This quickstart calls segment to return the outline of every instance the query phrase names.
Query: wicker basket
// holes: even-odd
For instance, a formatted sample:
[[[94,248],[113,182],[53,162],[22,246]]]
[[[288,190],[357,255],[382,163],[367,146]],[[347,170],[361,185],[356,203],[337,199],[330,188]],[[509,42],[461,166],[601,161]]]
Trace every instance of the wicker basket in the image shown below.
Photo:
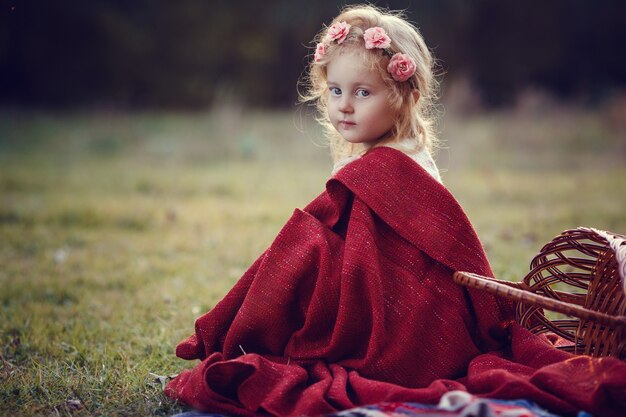
[[[626,236],[581,227],[564,232],[549,242],[531,262],[531,270],[520,283],[498,280],[465,272],[455,272],[454,281],[462,285],[483,290],[516,301],[516,321],[534,333],[553,332],[570,342],[558,348],[578,354],[597,356],[614,356],[626,361]],[[544,313],[544,309],[570,316],[562,319],[548,319]]]

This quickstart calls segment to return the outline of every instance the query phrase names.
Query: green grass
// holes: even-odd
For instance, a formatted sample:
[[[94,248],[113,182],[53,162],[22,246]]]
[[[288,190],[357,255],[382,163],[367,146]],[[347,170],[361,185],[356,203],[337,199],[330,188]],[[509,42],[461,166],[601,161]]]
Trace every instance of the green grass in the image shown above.
[[[173,356],[176,343],[193,332],[193,320],[216,303],[256,257],[267,247],[295,207],[302,207],[322,190],[330,168],[325,149],[314,144],[318,131],[308,119],[286,113],[244,113],[234,109],[220,113],[166,114],[67,114],[3,112],[0,121],[0,415],[169,415],[182,409],[166,398],[150,373],[169,376],[193,365]],[[466,209],[484,243],[497,276],[520,280],[532,257],[544,243],[564,229],[584,225],[625,233],[626,178],[624,129],[611,128],[599,114],[570,110],[546,115],[493,113],[467,118],[448,117],[442,129],[448,148],[440,150],[438,158],[446,184]]]

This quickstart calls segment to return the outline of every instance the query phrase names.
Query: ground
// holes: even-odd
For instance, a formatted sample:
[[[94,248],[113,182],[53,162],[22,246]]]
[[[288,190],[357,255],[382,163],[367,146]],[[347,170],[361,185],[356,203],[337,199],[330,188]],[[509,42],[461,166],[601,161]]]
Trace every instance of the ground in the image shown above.
[[[303,207],[322,190],[330,170],[326,149],[319,145],[320,133],[304,112],[248,112],[232,109],[217,112],[173,113],[124,113],[100,111],[84,113],[2,111],[0,124],[0,415],[167,415],[182,409],[164,396],[152,373],[169,376],[194,365],[173,356],[176,343],[193,332],[193,319],[213,306],[271,241],[295,207]],[[626,128],[603,112],[560,107],[548,111],[528,109],[445,116],[440,128],[443,142],[437,156],[445,183],[466,210],[477,230],[498,277],[518,281],[526,272],[531,259],[544,243],[563,230],[583,225],[624,233],[626,229],[626,166]]]

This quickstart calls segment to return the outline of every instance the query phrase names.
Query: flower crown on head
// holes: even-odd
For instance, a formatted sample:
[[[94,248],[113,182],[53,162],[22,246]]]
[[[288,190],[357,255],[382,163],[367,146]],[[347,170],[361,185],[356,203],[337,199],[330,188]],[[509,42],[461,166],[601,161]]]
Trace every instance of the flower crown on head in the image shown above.
[[[390,49],[391,39],[382,27],[372,27],[364,31],[363,36],[366,49],[381,49],[383,53],[391,58],[387,68],[387,70],[395,81],[402,82],[409,80],[415,74],[416,68],[415,62],[410,56],[398,52],[394,54]],[[340,44],[346,39],[350,31],[351,25],[344,21],[339,21],[330,26],[321,42],[317,44],[314,56],[314,62],[320,61],[325,54],[328,46],[333,42]]]

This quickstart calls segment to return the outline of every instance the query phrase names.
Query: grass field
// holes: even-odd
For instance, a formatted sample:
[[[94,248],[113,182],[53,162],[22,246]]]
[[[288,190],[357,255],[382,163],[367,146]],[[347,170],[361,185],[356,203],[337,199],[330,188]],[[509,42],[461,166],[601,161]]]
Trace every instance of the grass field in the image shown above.
[[[0,116],[0,415],[168,415],[182,409],[167,399],[151,374],[171,375],[193,365],[173,356],[176,343],[193,332],[194,318],[213,306],[271,241],[295,207],[302,207],[322,190],[330,168],[325,149],[314,144],[319,132],[306,118],[288,113],[237,112],[174,114],[141,113],[133,114],[104,113],[67,114],[4,112]],[[461,118],[449,116],[441,127],[445,147],[437,154],[444,181],[466,210],[484,244],[497,276],[520,280],[532,258],[542,245],[562,230],[582,225],[626,233],[626,128],[601,115],[571,108],[544,112],[496,112]]]

